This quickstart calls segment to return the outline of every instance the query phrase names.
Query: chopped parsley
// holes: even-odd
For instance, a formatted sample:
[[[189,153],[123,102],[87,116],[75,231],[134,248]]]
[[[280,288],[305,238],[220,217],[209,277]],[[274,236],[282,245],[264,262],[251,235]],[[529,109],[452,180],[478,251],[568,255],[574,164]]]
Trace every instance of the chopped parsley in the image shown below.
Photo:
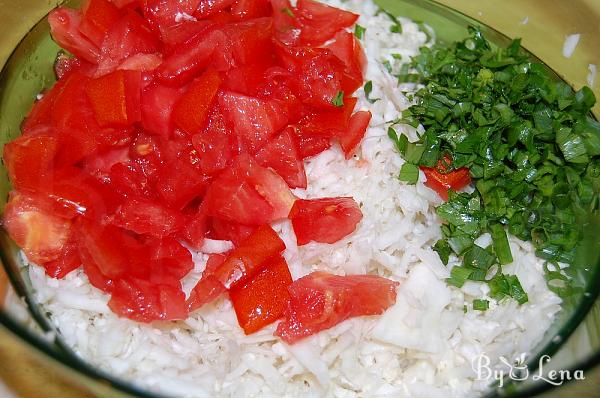
[[[342,91],[338,91],[338,92],[334,98],[332,100],[332,104],[337,107],[341,107],[344,106],[344,92]]]
[[[355,27],[355,32],[354,30],[355,35],[359,40],[363,39],[366,28],[365,28],[358,24],[356,24]]]
[[[414,185],[418,181],[419,173],[419,169],[416,165],[409,163],[404,163],[401,168],[399,175],[399,179],[409,184]]]
[[[485,311],[489,309],[489,302],[488,300],[480,299],[477,299],[473,300],[473,309],[476,310],[481,311]]]
[[[289,7],[285,7],[281,9],[281,12],[285,14],[286,14],[291,17],[294,18],[295,16],[292,10]]]
[[[381,99],[378,98],[374,98],[376,99],[370,98],[370,97],[373,87],[372,80],[371,82],[370,80],[365,83],[364,88],[365,96],[367,101],[372,104]]]
[[[546,278],[551,289],[565,298],[579,289],[578,279],[570,276],[571,267],[561,270],[557,263],[572,264],[590,212],[598,214],[600,207],[600,123],[589,115],[596,100],[591,90],[585,86],[576,92],[565,83],[556,79],[543,65],[534,61],[522,50],[518,38],[504,48],[493,48],[477,28],[469,27],[469,38],[444,47],[423,48],[400,72],[399,82],[415,81],[425,86],[416,93],[418,102],[403,113],[401,122],[415,127],[421,124],[425,130],[417,142],[412,143],[403,135],[390,128],[387,133],[409,166],[403,166],[401,173],[403,179],[412,183],[415,167],[432,167],[447,155],[452,161],[451,169],[465,167],[469,169],[475,189],[469,193],[449,192],[449,200],[435,210],[442,221],[442,238],[432,247],[446,265],[454,255],[461,263],[452,267],[448,283],[461,288],[467,280],[488,283],[491,297],[498,300],[510,298],[523,305],[528,298],[517,277],[503,273],[503,266],[513,261],[507,233],[533,244],[537,256],[547,261]],[[480,247],[474,243],[484,233],[490,233],[492,243],[487,247]],[[475,300],[474,309],[486,310],[485,300]]]

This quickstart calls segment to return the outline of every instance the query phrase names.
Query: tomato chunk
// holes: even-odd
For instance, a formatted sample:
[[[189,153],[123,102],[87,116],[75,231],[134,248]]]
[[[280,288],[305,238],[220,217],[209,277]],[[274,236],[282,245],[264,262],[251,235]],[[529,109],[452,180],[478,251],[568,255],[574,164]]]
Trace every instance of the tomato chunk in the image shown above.
[[[69,241],[71,229],[71,220],[57,216],[50,212],[44,210],[33,198],[17,192],[11,192],[9,203],[5,207],[2,222],[12,239],[23,249],[29,260],[42,265],[47,262],[59,260],[63,254]]]
[[[277,256],[267,261],[267,265],[249,281],[242,285],[232,288],[229,293],[239,323],[246,334],[250,334],[272,323],[282,316],[288,304],[290,297],[287,287],[292,284],[292,280],[287,263],[283,257]]]
[[[161,237],[171,235],[181,228],[184,222],[183,216],[177,212],[166,207],[155,201],[139,198],[129,197],[117,210],[112,221],[116,225],[139,234],[147,234],[157,237]]]
[[[430,168],[421,166],[421,169],[424,173],[427,179],[425,185],[437,192],[443,200],[448,201],[448,190],[458,191],[464,188],[471,183],[470,173],[467,168],[452,169],[452,161],[447,155],[444,158],[439,160],[436,167]]]
[[[372,116],[370,111],[358,111],[350,119],[348,129],[344,134],[339,135],[339,141],[347,159],[351,158],[364,136],[368,127]]]
[[[194,134],[199,132],[205,127],[208,114],[212,103],[215,98],[221,82],[218,72],[210,70],[204,73],[191,83],[187,91],[175,105],[173,111],[173,116],[175,124],[180,128],[189,134]]]
[[[143,3],[143,11],[144,15],[155,31],[161,33],[170,27],[175,25],[180,21],[177,19],[183,15],[187,15],[191,16],[196,10],[201,0],[180,0],[176,1],[172,0],[145,0]]]
[[[235,19],[246,20],[265,16],[269,16],[271,9],[269,0],[238,0],[231,6],[231,12]]]
[[[58,140],[51,133],[52,129],[44,129],[37,134],[21,136],[15,140],[5,144],[3,156],[4,163],[8,171],[9,178],[17,189],[30,189],[37,190],[47,184],[48,180],[53,174],[53,167],[55,158],[58,151]]]
[[[268,225],[264,225],[252,232],[240,245],[230,252],[226,259],[213,273],[214,277],[228,289],[242,283],[264,268],[266,261],[282,252],[286,247],[284,243],[274,230]]]
[[[256,160],[263,166],[272,168],[275,171],[286,181],[290,188],[307,188],[307,179],[303,162],[296,147],[296,143],[292,134],[291,129],[285,129],[281,134],[273,139],[257,153]]]
[[[170,87],[159,84],[155,84],[146,88],[142,94],[141,105],[142,125],[147,132],[166,138],[170,136],[174,128],[174,124],[172,114],[175,105],[181,96],[183,95],[184,89]]]
[[[100,56],[100,51],[94,43],[80,33],[79,28],[81,24],[81,12],[76,10],[71,9],[64,7],[58,7],[50,12],[48,19],[50,26],[52,37],[60,46],[76,56],[84,59],[92,63],[97,63]]]
[[[185,300],[185,295],[180,287],[164,284],[156,284],[143,280],[132,278],[115,280],[111,298],[108,303],[109,308],[119,316],[131,319],[140,322],[164,321],[173,320],[181,320],[187,318],[188,314],[188,310]]]
[[[324,198],[307,200],[297,199],[290,212],[289,217],[292,223],[297,239],[299,245],[304,245],[312,241],[324,243],[334,243],[353,232],[362,218],[362,213],[358,205],[352,198],[346,197],[340,197],[336,198]]]
[[[119,125],[131,125],[141,120],[140,102],[141,90],[141,74],[137,71],[130,71],[118,70],[114,72],[90,81],[86,88],[86,92],[94,110],[97,122],[100,126]]]
[[[230,240],[234,245],[239,246],[256,228],[255,226],[251,226],[229,221],[214,217],[211,217],[211,230],[213,238],[220,240]]]
[[[238,139],[227,125],[218,104],[214,105],[209,112],[207,126],[201,133],[197,134],[192,137],[192,143],[199,156],[199,160],[198,165],[203,173],[211,175],[221,171],[231,165],[233,159],[238,153]]]
[[[87,0],[87,1],[82,8],[83,16],[79,29],[81,33],[91,40],[96,46],[101,46],[105,36],[110,27],[118,21],[120,17],[120,14],[118,10],[112,3],[107,0]]]
[[[213,216],[247,225],[261,225],[287,216],[294,202],[295,198],[282,178],[271,170],[258,165],[256,161],[248,155],[243,154],[238,157],[230,168],[222,173],[211,185],[208,190],[205,199],[208,214]]]
[[[208,16],[213,15],[226,8],[230,6],[236,0],[200,0],[198,7],[194,15],[197,18],[203,18]]]
[[[351,26],[355,23],[359,16],[356,14],[323,4],[317,1],[311,0],[298,0],[295,13],[302,26],[300,37],[301,43],[316,46],[322,44],[333,37],[338,31]]]
[[[294,282],[288,288],[291,298],[284,315],[284,320],[278,325],[275,335],[280,337],[287,343],[292,344],[306,337],[330,328],[352,317],[372,315],[380,315],[395,303],[398,283],[378,276],[366,275],[337,276],[322,272],[314,272]]]

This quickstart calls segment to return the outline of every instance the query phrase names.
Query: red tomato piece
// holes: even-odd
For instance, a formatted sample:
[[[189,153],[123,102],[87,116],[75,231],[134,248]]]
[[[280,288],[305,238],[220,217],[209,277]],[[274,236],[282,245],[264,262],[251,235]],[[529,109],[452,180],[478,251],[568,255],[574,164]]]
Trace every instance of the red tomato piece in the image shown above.
[[[256,228],[255,226],[250,226],[218,218],[212,217],[211,220],[211,227],[212,235],[215,239],[232,241],[235,246],[239,246]]]
[[[338,31],[351,26],[357,21],[359,15],[337,8],[329,6],[313,0],[298,0],[295,12],[296,18],[298,18],[302,27],[300,35],[300,40],[303,44],[308,45],[317,46],[332,38]]]
[[[448,190],[458,191],[464,188],[471,183],[470,173],[468,169],[464,167],[457,169],[452,169],[452,160],[447,155],[444,158],[439,160],[436,167],[430,168],[422,166],[420,167],[427,179],[425,185],[437,192],[444,201],[448,201]]]
[[[142,93],[141,105],[142,121],[142,125],[147,132],[166,138],[170,136],[174,127],[172,116],[173,109],[176,103],[183,94],[185,89],[179,88],[175,88],[156,84],[148,87]]]
[[[184,20],[172,26],[161,28],[162,35],[161,35],[163,43],[170,49],[170,52],[175,51],[178,46],[186,42],[198,34],[204,31],[209,27],[214,26],[214,22],[205,20],[196,21],[192,20]]]
[[[192,143],[199,156],[199,166],[203,173],[208,174],[213,174],[222,170],[231,165],[234,156],[238,154],[237,147],[237,138],[227,126],[217,104],[211,110],[208,117],[208,124],[204,131],[192,137]]]
[[[282,317],[290,299],[288,288],[293,282],[285,259],[281,256],[277,256],[267,261],[267,265],[245,284],[232,288],[229,293],[239,324],[247,335],[255,332]]]
[[[120,19],[108,31],[101,47],[102,49],[99,61],[99,65],[96,75],[99,76],[112,72],[128,58],[133,55],[142,53],[145,54],[152,54],[160,52],[162,46],[160,42],[140,15],[132,10],[126,10]]]
[[[288,0],[271,0],[271,5],[273,10],[274,28],[275,28],[274,37],[280,42],[286,45],[297,45],[300,37],[300,27],[293,8]]]
[[[343,62],[350,79],[352,79],[358,82],[358,87],[362,85],[364,73],[367,65],[367,60],[359,40],[358,39],[355,34],[347,31],[341,31],[336,34],[334,42],[326,46],[337,57]],[[350,91],[345,91],[347,95],[355,90]]]
[[[307,188],[307,179],[302,159],[299,154],[293,135],[291,128],[287,128],[278,136],[273,139],[257,153],[256,158],[257,162],[263,166],[272,168],[275,171],[285,180],[290,188]]]
[[[346,159],[350,159],[359,145],[363,138],[369,125],[372,116],[370,111],[358,111],[350,119],[348,129],[346,132],[338,136],[341,146],[345,154]]]
[[[132,161],[114,164],[110,169],[109,174],[109,178],[111,182],[111,186],[120,194],[124,196],[133,196],[150,198],[154,197],[153,191],[148,178],[145,174],[141,165]]]
[[[242,149],[251,154],[255,154],[259,149],[267,143],[270,138],[287,124],[288,118],[284,108],[278,102],[249,97],[244,95],[231,92],[224,92],[219,95],[219,104],[227,121],[232,125],[239,138]]]
[[[273,48],[272,44],[273,26],[273,19],[269,17],[265,17],[231,24],[224,26],[224,31],[227,35],[231,44],[231,51],[235,65],[244,65],[261,60],[265,61],[273,58]]]
[[[127,58],[124,62],[119,65],[117,69],[121,70],[138,71],[143,72],[147,72],[155,70],[162,62],[162,57],[160,53],[154,54],[150,54],[138,53]]]
[[[32,107],[24,121],[21,127],[22,132],[24,135],[41,125],[47,125],[52,123],[52,110],[55,101],[61,92],[68,78],[67,79],[56,82],[54,86],[44,91],[41,99],[35,101]]]
[[[213,61],[212,56],[216,48],[227,45],[227,38],[223,32],[213,29],[208,29],[193,37],[185,43],[175,49],[173,53],[168,56],[157,70],[156,74],[158,79],[163,82],[172,85],[179,86],[190,81],[195,77]]]
[[[187,318],[188,314],[188,309],[185,300],[185,295],[180,287],[166,284],[157,284],[134,278],[127,278],[114,281],[111,298],[108,303],[109,308],[119,316],[131,319],[140,322],[179,320]]]
[[[135,8],[139,6],[140,0],[110,0],[117,8],[121,9],[126,7],[130,7]]]
[[[211,274],[228,289],[243,283],[265,267],[267,260],[281,253],[286,247],[284,243],[274,230],[268,225],[263,225],[258,228],[251,234],[237,247],[230,252],[226,260]]]
[[[324,243],[334,243],[353,232],[362,218],[362,213],[357,203],[351,197],[339,197],[335,198],[324,198],[305,200],[298,198],[289,214],[297,239],[299,245],[304,245],[312,241]]]
[[[52,37],[60,46],[76,56],[82,58],[91,63],[98,63],[100,52],[99,48],[91,41],[80,33],[79,28],[81,24],[81,11],[71,9],[64,7],[58,7],[51,11],[48,16]]]
[[[2,218],[2,223],[13,240],[23,249],[29,260],[40,265],[44,263],[59,260],[65,251],[68,243],[71,231],[71,220],[60,217],[48,211],[44,211],[34,198],[18,192],[13,191],[5,208]]]
[[[97,66],[79,58],[73,57],[64,53],[59,53],[54,63],[54,71],[56,76],[59,80],[65,78],[73,72],[76,71],[80,72],[87,76],[91,76],[94,75]]]
[[[129,148],[125,146],[121,147],[115,147],[112,149],[88,158],[83,161],[83,170],[96,178],[101,179],[109,178],[111,168],[117,164],[124,163],[129,161]]]
[[[274,172],[259,165],[249,155],[243,154],[237,158],[232,166],[221,174],[210,186],[205,198],[207,209],[209,215],[247,225],[261,225],[287,216],[294,202],[295,198],[284,180]]]
[[[194,15],[196,18],[201,19],[215,14],[225,9],[233,4],[235,0],[200,0],[198,7]]]
[[[157,33],[162,33],[166,29],[177,24],[183,14],[191,16],[196,10],[201,0],[145,0],[143,4],[143,13],[146,19]]]
[[[309,110],[304,117],[300,119],[297,125],[298,133],[301,137],[322,137],[331,138],[346,132],[349,126],[349,122],[357,101],[354,97],[344,98],[344,106],[336,108],[332,110],[324,111]]]
[[[107,0],[87,0],[82,8],[83,16],[78,30],[89,39],[97,46],[100,47],[109,28],[119,20],[120,16],[119,10],[112,3]]]
[[[206,125],[206,120],[211,106],[217,94],[221,81],[218,73],[212,70],[208,70],[192,82],[186,92],[175,105],[173,109],[173,120],[178,127],[189,134],[194,134],[200,132]]]
[[[141,100],[141,74],[137,71],[130,71],[119,70],[98,78],[91,80],[86,87],[86,93],[94,110],[95,116],[97,121],[100,126],[120,125],[129,126],[141,120],[140,102]]]
[[[398,283],[382,277],[371,275],[360,275],[338,276],[322,272],[315,272],[295,281],[288,289],[291,298],[284,315],[284,320],[278,325],[275,335],[281,337],[287,344],[292,344],[306,337],[330,328],[352,317],[372,315],[380,315],[395,303]]]
[[[199,206],[199,208],[184,215],[185,219],[184,224],[180,232],[176,235],[194,249],[199,250],[202,246],[208,229],[206,212],[202,206]]]
[[[195,287],[191,291],[186,303],[190,312],[195,310],[217,299],[219,296],[227,291],[223,284],[210,274],[205,276],[204,274]]]
[[[326,137],[322,137],[306,136],[302,137],[298,136],[296,138],[300,157],[303,159],[317,155],[331,147],[331,142],[330,138]]]
[[[269,16],[271,13],[271,6],[269,0],[238,0],[231,6],[231,13],[234,18],[241,20],[247,20],[262,17]]]
[[[62,279],[68,274],[81,266],[81,262],[76,241],[72,236],[63,248],[62,252],[58,258],[52,261],[43,264],[47,275],[56,279]]]
[[[156,185],[156,189],[163,202],[174,209],[179,210],[185,207],[191,201],[205,192],[209,183],[209,178],[201,174],[194,166],[187,162],[183,161],[177,161],[165,165],[158,171]]]
[[[8,172],[8,175],[13,185],[18,189],[27,189],[38,190],[45,186],[53,174],[53,168],[54,162],[58,149],[58,140],[52,135],[52,129],[44,128],[42,130],[38,129],[38,133],[21,136],[14,140],[4,145],[3,160]]]
[[[176,211],[170,209],[153,200],[131,197],[129,197],[117,210],[111,222],[120,227],[138,234],[147,234],[159,238],[173,234],[181,228],[184,222],[183,216]]]
[[[183,246],[179,241],[171,237],[166,237],[158,238],[150,236],[146,236],[141,239],[142,256],[147,263],[150,270],[147,280],[154,283],[159,284],[179,285],[181,278],[185,277],[194,267],[194,265],[190,251]]]

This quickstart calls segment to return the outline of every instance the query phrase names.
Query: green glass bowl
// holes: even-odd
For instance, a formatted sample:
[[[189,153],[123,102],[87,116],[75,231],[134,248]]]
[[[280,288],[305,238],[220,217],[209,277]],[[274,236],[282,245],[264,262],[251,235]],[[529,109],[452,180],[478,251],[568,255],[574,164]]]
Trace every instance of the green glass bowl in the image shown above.
[[[12,300],[0,300],[0,324],[25,344],[31,355],[38,356],[45,366],[56,368],[68,380],[81,385],[100,396],[118,397],[122,396],[155,397],[160,396],[138,388],[130,383],[107,374],[79,358],[62,341],[58,332],[35,301],[27,274],[23,270],[17,248],[4,232],[0,230],[0,260],[4,266],[0,270],[0,297],[6,288]],[[37,94],[54,83],[53,62],[59,48],[50,38],[48,24],[43,17],[53,5],[38,0],[15,3],[0,0],[0,20],[4,23],[18,17],[20,23],[10,29],[0,27],[0,62],[7,61],[1,73],[0,84],[0,145],[19,135],[19,127]],[[590,214],[584,240],[573,268],[576,276],[585,286],[585,290],[565,303],[563,308],[541,343],[531,349],[532,355],[528,363],[530,371],[534,371],[543,355],[551,355],[554,369],[587,371],[600,362],[600,302],[598,296],[600,289],[600,217]],[[388,12],[424,22],[434,29],[439,40],[448,42],[465,38],[467,25],[480,25],[487,38],[496,45],[505,45],[510,41],[505,35],[458,12],[429,0],[377,0]],[[529,380],[517,384],[508,381],[504,388],[491,391],[489,397],[529,397],[541,394],[555,386],[540,380]],[[4,167],[0,167],[0,211],[4,206],[10,186]],[[549,396],[559,396],[560,390],[552,390]],[[23,297],[20,303],[15,297]]]

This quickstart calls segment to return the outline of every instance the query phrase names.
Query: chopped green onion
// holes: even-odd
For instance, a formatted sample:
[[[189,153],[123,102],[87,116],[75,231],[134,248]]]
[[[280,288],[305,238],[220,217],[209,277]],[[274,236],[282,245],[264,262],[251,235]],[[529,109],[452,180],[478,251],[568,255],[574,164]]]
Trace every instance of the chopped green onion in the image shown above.
[[[290,8],[286,7],[281,9],[281,12],[284,13],[293,18],[295,16],[293,12]]]
[[[358,24],[355,25],[355,30],[354,32],[356,37],[360,40],[362,40],[363,39],[366,28],[365,28]]]
[[[387,71],[388,73],[392,73],[392,67],[391,63],[387,60],[384,60],[383,62],[382,60],[382,64]]]
[[[473,309],[476,310],[481,311],[485,311],[489,309],[489,302],[488,300],[480,299],[477,299],[473,300]]]
[[[344,92],[342,91],[338,91],[338,92],[334,98],[332,100],[332,104],[337,107],[343,107],[344,105]]]
[[[490,232],[492,239],[493,243],[493,247],[500,264],[504,265],[511,263],[513,259],[506,232],[504,227],[500,224],[491,224],[490,227]]]
[[[371,94],[373,88],[373,84],[370,80],[365,83],[364,88],[365,96],[367,101],[372,104],[381,99],[378,98],[376,98],[374,99],[370,98],[370,94]]]

